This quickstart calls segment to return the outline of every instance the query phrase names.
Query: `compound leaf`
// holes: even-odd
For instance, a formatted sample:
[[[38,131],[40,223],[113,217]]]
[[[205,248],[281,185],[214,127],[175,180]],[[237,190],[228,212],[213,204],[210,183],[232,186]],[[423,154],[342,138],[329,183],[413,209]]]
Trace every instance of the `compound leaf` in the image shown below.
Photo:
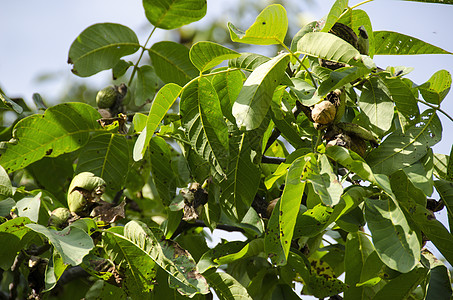
[[[438,47],[425,42],[414,37],[395,32],[389,31],[373,31],[375,43],[375,55],[403,55],[426,54],[453,54],[453,53],[442,49]]]

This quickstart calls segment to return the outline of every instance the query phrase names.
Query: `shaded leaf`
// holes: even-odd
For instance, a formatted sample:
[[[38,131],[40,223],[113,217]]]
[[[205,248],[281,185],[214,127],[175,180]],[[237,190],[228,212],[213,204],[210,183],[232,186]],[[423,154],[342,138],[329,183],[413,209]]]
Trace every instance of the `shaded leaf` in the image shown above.
[[[175,42],[167,41],[163,41],[154,44],[148,51],[153,65],[155,69],[156,74],[161,78],[164,83],[175,83],[181,86],[183,86],[190,80],[198,76],[198,71],[189,59],[189,49],[183,45]]]
[[[239,94],[242,86],[244,75],[238,70],[231,71],[220,73],[214,76],[212,80],[212,84],[216,91],[221,105],[223,114],[230,122],[234,123],[235,120],[232,114],[232,106],[234,102]]]
[[[121,57],[135,53],[139,48],[139,42],[137,37],[133,31],[127,27],[119,24],[111,23],[98,23],[87,28],[75,39],[70,48],[69,53],[68,63],[73,64],[72,72],[77,75],[83,77],[87,77],[95,74],[103,70],[113,68],[120,61]]]
[[[337,21],[344,24],[348,26],[360,37],[359,27],[364,26],[368,36],[369,47],[369,51],[368,55],[372,58],[374,56],[375,40],[370,19],[368,15],[365,11],[358,9],[352,9],[354,10],[349,10]]]
[[[85,145],[88,141],[90,132],[100,129],[100,125],[96,121],[100,115],[95,109],[88,105],[83,103],[64,103],[48,108],[43,115],[32,115],[21,120],[14,126],[13,136],[18,142],[14,144],[8,144],[8,149],[0,156],[0,163],[8,173],[21,169],[45,156],[50,157],[55,157],[65,153],[74,151]]]
[[[179,96],[182,89],[181,87],[172,83],[167,84],[159,90],[154,100],[149,113],[146,124],[146,128],[142,132],[136,142],[134,146],[133,155],[134,160],[137,161],[143,158],[143,156],[153,135],[159,124],[163,119],[167,112]]]
[[[274,91],[283,76],[289,60],[289,54],[280,54],[269,61],[261,65],[252,72],[245,82],[243,87],[238,97],[233,105],[233,115],[236,119],[237,126],[242,130],[252,130],[258,128],[265,117],[269,109]]]
[[[399,130],[393,132],[381,143],[379,147],[371,151],[367,157],[366,161],[375,173],[391,174],[397,170],[409,166],[424,156],[431,147],[441,140],[442,130],[441,124],[436,114],[433,110],[426,110],[421,116],[421,121],[415,125],[411,127],[404,133]]]
[[[410,227],[401,208],[389,197],[386,199],[373,199],[369,198],[365,200],[365,216],[368,227],[372,235],[373,243],[380,258],[386,265],[395,270],[406,273],[413,269],[420,259],[420,243],[415,232]]]
[[[46,236],[61,256],[64,263],[74,266],[81,264],[84,256],[87,255],[94,246],[93,241],[89,235],[84,231],[76,227],[69,226],[61,231],[57,231],[38,224],[26,224],[26,226],[36,232]]]
[[[229,30],[231,39],[233,42],[237,42],[260,45],[282,44],[286,35],[288,27],[288,21],[286,11],[280,4],[273,4],[266,7],[257,17],[252,25],[245,31],[239,29],[231,23],[228,23]]]
[[[76,171],[76,173],[86,172],[90,172],[104,179],[106,183],[106,192],[115,193],[121,189],[126,179],[129,167],[129,148],[125,136],[111,133],[107,133],[98,135],[91,139],[82,150],[79,156]]]
[[[389,131],[393,120],[394,105],[390,97],[390,92],[387,87],[381,79],[376,77],[372,77],[364,83],[363,89],[358,102],[359,106],[368,119],[371,125],[383,132]]]
[[[201,73],[212,68],[216,66],[225,60],[233,59],[242,55],[238,53],[221,45],[211,42],[203,41],[197,43],[192,46],[189,53],[190,59],[194,65]]]
[[[199,20],[205,16],[207,8],[207,1],[205,0],[143,0],[143,6],[145,10],[145,14],[150,23],[159,28],[166,29],[174,29]]]
[[[145,65],[137,68],[137,78],[134,98],[134,102],[136,106],[143,106],[146,102],[150,102],[153,98],[158,88],[158,78],[155,71],[153,67],[148,65]]]
[[[292,92],[296,95],[298,99],[303,105],[307,106],[311,106],[321,101],[321,97],[316,93],[316,89],[309,83],[307,81],[300,78],[291,78],[291,80],[294,86],[289,87]]]
[[[452,53],[413,37],[399,33],[390,31],[374,31],[375,47],[375,55],[402,55],[425,54],[452,54]]]
[[[24,246],[22,241],[26,234],[30,232],[30,229],[25,226],[31,223],[30,219],[26,217],[17,217],[0,224],[0,241],[2,245],[0,248],[0,267],[4,270],[9,269],[12,265],[17,254]],[[1,203],[5,202],[6,200],[0,202]]]
[[[230,300],[243,299],[252,299],[248,293],[247,289],[243,286],[233,277],[227,273],[223,272],[216,272],[212,268],[203,273],[211,287],[215,290],[217,296],[222,300],[226,299]]]
[[[343,67],[331,72],[330,73],[327,79],[322,81],[318,88],[318,95],[321,96],[325,95],[331,91],[341,87],[369,73],[369,69],[365,68],[351,67]]]
[[[317,235],[323,231],[330,223],[329,221],[333,210],[331,207],[319,204],[314,207],[305,211],[305,212],[298,216],[295,226],[294,233],[294,237],[298,238],[301,237],[313,237]]]
[[[409,203],[413,201],[421,205],[426,206],[426,197],[422,191],[418,188],[409,180],[404,171],[400,170],[394,173],[390,176],[390,180],[392,187],[394,193],[398,202],[400,203],[402,202]]]
[[[3,199],[9,197],[13,195],[12,185],[10,180],[8,174],[2,166],[0,164],[0,199]]]
[[[193,148],[203,159],[212,164],[218,174],[224,175],[227,168],[227,163],[229,150],[228,141],[228,129],[224,120],[219,99],[215,90],[211,83],[208,79],[202,77],[193,82],[185,88],[181,96],[180,107],[181,121],[188,137]]]
[[[447,209],[448,215],[453,216],[453,182],[442,179],[434,181],[434,185],[441,198]]]
[[[221,243],[217,245],[213,248],[204,253],[197,265],[197,269],[200,273],[204,273],[207,270],[214,267],[218,267],[217,259],[221,257],[227,256],[231,254],[235,255],[243,249],[247,244],[246,242],[236,241],[228,242]]]
[[[59,279],[68,266],[68,265],[64,264],[62,257],[56,250],[54,250],[51,257],[50,256],[49,262],[47,265],[45,275],[45,288],[43,292],[49,291],[55,287]]]
[[[251,240],[250,243],[246,244],[241,250],[235,253],[225,255],[215,259],[213,261],[219,265],[227,264],[238,260],[259,255],[262,252],[264,252],[264,239],[260,238],[256,238],[258,239]]]
[[[429,260],[430,266],[430,272],[429,283],[426,295],[426,299],[430,300],[439,299],[451,299],[452,294],[453,294],[450,276],[448,269],[442,261],[437,259],[434,255],[427,250],[422,251],[423,256]]]
[[[431,76],[431,78],[426,82],[418,87],[418,88],[424,99],[428,102],[438,105],[440,105],[442,101],[448,93],[451,87],[452,79],[451,75],[448,71],[444,70],[439,70]]]

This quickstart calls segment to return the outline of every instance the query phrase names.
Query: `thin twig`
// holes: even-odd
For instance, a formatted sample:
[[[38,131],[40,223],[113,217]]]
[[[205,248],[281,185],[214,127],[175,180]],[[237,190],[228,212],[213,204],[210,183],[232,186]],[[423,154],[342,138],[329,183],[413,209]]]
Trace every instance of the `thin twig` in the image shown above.
[[[261,163],[274,164],[280,164],[286,162],[286,159],[281,157],[271,157],[263,155],[262,158]]]
[[[156,25],[152,30],[147,39],[144,45],[143,45],[141,53],[135,65],[131,75],[130,79],[128,83],[128,86],[130,86],[137,70],[138,69],[138,65],[140,61],[143,56],[143,55],[146,50],[146,46],[154,32],[157,28]]]
[[[447,113],[444,111],[438,106],[433,105],[425,101],[418,99],[417,100],[417,101],[436,110],[437,110],[443,114],[449,119],[453,122],[453,118]]]

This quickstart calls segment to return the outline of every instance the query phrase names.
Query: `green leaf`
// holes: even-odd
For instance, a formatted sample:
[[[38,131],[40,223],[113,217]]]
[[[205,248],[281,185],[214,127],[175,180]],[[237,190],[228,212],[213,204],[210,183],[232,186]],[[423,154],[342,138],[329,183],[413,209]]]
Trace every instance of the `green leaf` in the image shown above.
[[[12,110],[18,114],[22,114],[23,110],[23,108],[11,99],[5,95],[1,89],[0,90],[0,108],[10,110]]]
[[[423,192],[412,183],[408,178],[403,170],[399,170],[394,173],[390,176],[390,180],[392,188],[398,202],[410,203],[412,200],[419,204],[426,206],[426,197]]]
[[[307,210],[299,216],[297,218],[294,231],[294,238],[305,237],[313,237],[317,235],[323,231],[330,223],[331,215],[334,210],[330,207],[322,204],[318,204],[312,208]]]
[[[294,36],[291,42],[290,50],[293,52],[296,52],[297,50],[297,44],[300,39],[307,33],[317,31],[318,23],[317,21],[312,21],[314,22],[311,22],[302,27]]]
[[[318,88],[318,95],[321,96],[325,95],[331,91],[341,87],[363,76],[364,75],[369,73],[369,69],[365,68],[351,67],[343,67],[331,72],[330,73],[328,79],[322,81]]]
[[[113,80],[115,80],[119,78],[125,74],[129,68],[129,67],[133,66],[133,63],[129,61],[126,61],[121,59],[112,69],[112,76]]]
[[[434,181],[434,185],[441,198],[447,209],[448,215],[453,216],[453,182],[441,179],[442,180],[438,180]]]
[[[287,261],[289,251],[299,209],[305,187],[305,182],[301,182],[301,177],[307,165],[309,164],[304,157],[300,157],[293,162],[289,169],[286,177],[286,181],[282,196],[275,206],[269,221],[267,232],[265,238],[265,251],[270,256],[274,263],[281,265],[285,265]]]
[[[3,246],[0,249],[0,267],[4,270],[10,269],[16,257],[18,252],[22,250],[24,246],[22,241],[25,235],[30,232],[30,229],[25,226],[32,222],[26,217],[17,217],[0,224],[0,241]],[[4,199],[1,203],[6,201]]]
[[[7,198],[0,201],[0,216],[3,217],[10,215],[12,209],[16,206],[16,202],[11,198]]]
[[[358,283],[362,282],[361,277],[367,272],[366,263],[368,259],[374,251],[374,248],[367,236],[359,231],[360,232],[350,233],[348,234],[346,243],[344,265],[345,263],[345,283],[350,287],[344,291],[344,295],[346,299],[362,299],[373,298],[369,295],[370,289],[364,286],[357,286]]]
[[[429,260],[430,266],[430,272],[429,283],[426,295],[426,299],[430,300],[441,299],[450,299],[453,294],[452,287],[450,280],[450,274],[448,269],[442,261],[437,259],[434,255],[427,250],[422,251],[422,253],[425,258]]]
[[[156,236],[145,224],[138,221],[129,221],[124,228],[124,237],[118,234],[114,234],[117,240],[122,239],[127,241],[135,247],[141,250],[139,257],[149,257],[170,275],[170,286],[175,287],[182,294],[190,297],[198,293],[205,294],[209,293],[209,287],[204,277],[196,271],[196,266],[195,262],[189,253],[183,249],[176,243],[170,240],[163,240],[160,236]]]
[[[34,197],[27,197],[20,200],[16,203],[16,209],[17,207],[19,217],[28,217],[31,221],[36,222],[38,222],[39,213],[41,205],[41,197],[42,193],[40,192]]]
[[[402,55],[425,54],[453,54],[452,52],[447,51],[435,46],[413,37],[399,33],[395,32],[387,31],[373,31],[375,43],[375,55]]]
[[[256,256],[262,252],[264,252],[264,239],[260,238],[256,239],[254,239],[249,243],[244,246],[241,250],[235,253],[230,254],[222,256],[213,260],[213,261],[219,265],[227,264],[238,260],[250,257]]]
[[[296,50],[300,53],[319,58],[331,61],[343,63],[353,66],[365,67],[363,58],[357,49],[355,49],[352,45],[340,38],[332,34],[324,32],[313,32],[305,34],[298,42]]]
[[[316,93],[316,89],[309,83],[307,81],[300,78],[291,78],[291,82],[292,82],[294,86],[289,87],[292,92],[296,95],[298,99],[303,105],[307,106],[311,106],[321,101],[321,97]]]
[[[73,64],[72,72],[77,75],[83,77],[87,77],[95,74],[103,70],[111,69],[119,62],[122,57],[135,53],[139,48],[139,42],[137,37],[131,29],[123,25],[112,23],[98,23],[87,28],[75,39],[70,48],[69,53],[68,63]]]
[[[204,273],[207,270],[213,267],[218,267],[217,259],[221,257],[227,256],[231,254],[236,254],[248,244],[246,242],[236,241],[228,242],[221,243],[217,245],[213,248],[204,253],[197,265],[197,269],[200,273]]]
[[[183,45],[175,42],[167,41],[163,41],[154,44],[148,51],[150,58],[155,69],[156,74],[166,83],[175,83],[181,86],[183,86],[192,79],[198,76],[198,71],[189,59],[189,49]]]
[[[169,83],[160,89],[156,96],[154,100],[147,119],[146,128],[142,132],[136,142],[134,146],[133,155],[134,160],[137,161],[143,158],[143,156],[153,135],[159,124],[162,120],[170,108],[179,96],[182,89],[181,87],[173,83]]]
[[[391,127],[393,119],[394,105],[390,97],[390,92],[381,79],[376,77],[372,77],[364,83],[363,89],[358,102],[359,106],[368,119],[371,125],[383,132],[387,132]]]
[[[173,171],[171,166],[172,160],[172,154],[169,146],[163,138],[155,136],[150,141],[149,146],[151,165],[151,169],[153,176],[154,182],[160,197],[165,205],[169,205],[173,199],[176,193],[176,184],[177,179]]]
[[[215,290],[217,296],[222,300],[229,300],[252,299],[248,293],[247,289],[243,286],[232,276],[227,273],[223,272],[216,272],[212,269],[210,269],[203,273],[203,274],[212,288]]]
[[[239,68],[250,72],[254,71],[257,67],[270,60],[268,57],[259,54],[251,53],[241,53],[241,56],[238,57],[230,60],[228,66],[231,68]]]
[[[225,60],[233,59],[240,56],[241,54],[216,43],[203,41],[197,43],[192,46],[189,53],[190,59],[194,65],[201,73],[212,68],[216,66]]]
[[[238,97],[233,105],[233,115],[236,119],[237,126],[242,130],[252,130],[258,128],[261,123],[267,114],[271,103],[273,94],[275,89],[284,75],[284,72],[290,59],[289,54],[280,54],[269,61],[261,65],[252,72],[245,82],[243,87]]]
[[[2,166],[0,164],[0,200],[2,200],[13,195],[12,185],[10,180],[8,174]]]
[[[370,152],[366,160],[369,165],[372,169],[374,173],[380,173],[389,175],[399,169],[409,166],[424,156],[431,147],[441,140],[442,128],[440,121],[434,111],[429,109],[424,112],[421,116],[421,121],[415,125],[411,127],[404,134],[399,130],[390,134],[379,147]]]
[[[410,227],[401,208],[389,197],[386,199],[373,199],[369,198],[365,200],[365,217],[370,231],[372,235],[373,243],[380,258],[387,266],[402,273],[406,273],[413,269],[420,259],[420,243],[415,232]]]
[[[418,267],[405,274],[402,274],[391,280],[380,290],[377,293],[373,299],[379,300],[398,299],[408,299],[414,289],[425,280],[427,274],[429,269],[422,267]]]
[[[438,105],[440,105],[442,101],[446,96],[451,88],[452,80],[451,74],[445,70],[439,70],[431,76],[431,78],[426,82],[418,87],[418,88],[424,99],[428,102]]]
[[[266,7],[257,17],[252,25],[245,32],[235,27],[232,23],[228,23],[231,39],[233,42],[237,42],[260,45],[283,44],[284,39],[288,28],[288,21],[286,11],[280,4],[273,4]]]
[[[129,167],[129,148],[125,136],[111,133],[107,133],[98,135],[91,139],[82,150],[79,156],[76,171],[76,173],[86,172],[90,172],[104,179],[106,183],[107,190],[114,194],[122,188],[126,179]]]
[[[403,0],[405,1],[422,2],[426,3],[430,3],[447,4],[453,4],[453,0]]]
[[[158,78],[156,73],[153,67],[148,65],[145,65],[137,68],[137,78],[135,92],[134,102],[136,106],[142,106],[147,102],[151,102],[158,88]]]
[[[219,99],[215,90],[211,83],[207,78],[202,77],[193,82],[185,88],[181,96],[180,107],[181,121],[193,148],[203,159],[211,163],[218,174],[224,175],[227,168],[229,148],[228,143],[228,129],[224,120]]]
[[[70,226],[67,227],[61,231],[57,231],[38,224],[26,224],[26,226],[36,232],[46,236],[61,256],[64,263],[74,266],[81,264],[84,256],[87,255],[94,246],[93,241],[89,235],[84,231],[76,227]]]
[[[96,110],[87,104],[81,103],[64,103],[48,108],[43,115],[32,115],[21,120],[14,126],[13,137],[18,142],[14,144],[8,144],[6,151],[0,156],[0,163],[8,173],[21,169],[34,162],[44,157],[55,157],[65,153],[74,151],[85,145],[88,141],[89,137],[91,131],[99,130],[100,126],[96,121],[100,116]]]
[[[223,114],[230,122],[234,123],[235,120],[232,114],[232,107],[234,102],[238,96],[242,88],[243,80],[243,73],[239,70],[230,71],[221,73],[213,76],[212,83],[217,93],[222,109]]]
[[[324,26],[321,31],[322,32],[328,32],[338,20],[344,11],[344,10],[348,8],[348,0],[336,0],[334,4],[332,6],[326,19]]]
[[[344,24],[348,26],[360,37],[358,28],[363,25],[368,35],[369,51],[368,55],[372,58],[374,56],[375,40],[373,33],[372,26],[370,19],[368,15],[365,11],[358,9],[352,9],[354,10],[349,10],[337,21]]]
[[[64,264],[62,257],[58,252],[54,250],[51,257],[50,256],[49,262],[47,265],[45,275],[45,288],[43,292],[49,291],[55,287],[59,279],[68,266],[68,265]]]
[[[143,6],[145,10],[145,14],[150,23],[159,28],[166,29],[174,29],[199,20],[205,16],[207,9],[207,1],[205,0],[143,0]]]

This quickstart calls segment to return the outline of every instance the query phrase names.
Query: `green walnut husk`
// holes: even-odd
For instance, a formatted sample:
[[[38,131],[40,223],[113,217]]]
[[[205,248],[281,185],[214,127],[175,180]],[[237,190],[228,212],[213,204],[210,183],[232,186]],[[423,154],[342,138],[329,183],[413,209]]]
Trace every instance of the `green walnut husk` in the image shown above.
[[[69,211],[79,214],[87,208],[88,204],[99,201],[103,193],[104,193],[106,184],[104,180],[90,172],[83,172],[76,175],[73,179],[70,185],[67,198],[68,202]]]
[[[105,88],[104,88],[97,93],[96,99],[96,103],[99,108],[109,108],[113,106],[116,102],[120,94],[117,89],[113,86],[109,86]]]
[[[69,209],[61,207],[57,208],[58,209],[53,210],[49,218],[48,224],[52,226],[54,226],[58,228],[62,228],[66,225],[68,220],[71,216],[71,213]]]

